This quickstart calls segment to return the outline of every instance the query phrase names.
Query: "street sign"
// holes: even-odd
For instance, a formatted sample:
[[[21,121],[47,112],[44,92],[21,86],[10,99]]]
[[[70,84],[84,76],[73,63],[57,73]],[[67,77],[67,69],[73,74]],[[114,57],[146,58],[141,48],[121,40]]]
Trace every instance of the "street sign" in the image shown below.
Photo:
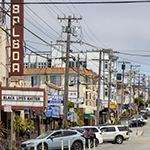
[[[63,105],[63,96],[61,95],[49,95],[48,98],[48,105],[52,105],[56,106],[57,105],[58,106],[59,104],[59,106],[62,105]]]
[[[84,102],[84,98],[77,98],[75,99],[71,99],[71,103],[76,104],[83,104]]]
[[[78,120],[77,114],[76,113],[72,113],[70,116],[70,122],[77,122]]]
[[[29,109],[28,108],[24,108],[24,114],[29,114]]]
[[[4,112],[12,112],[11,105],[4,105]]]

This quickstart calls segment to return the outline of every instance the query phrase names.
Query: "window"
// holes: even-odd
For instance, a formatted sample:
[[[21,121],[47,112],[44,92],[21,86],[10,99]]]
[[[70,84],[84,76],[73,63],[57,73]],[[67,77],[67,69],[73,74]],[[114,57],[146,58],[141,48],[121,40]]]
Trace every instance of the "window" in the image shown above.
[[[38,68],[46,68],[46,63],[40,62],[42,63],[38,63]]]
[[[36,63],[31,63],[30,66],[30,68],[36,68]]]
[[[50,76],[50,83],[55,84],[53,85],[61,86],[61,76]]]
[[[62,137],[62,132],[60,130],[59,132],[55,132],[55,133],[50,136],[53,136],[54,138],[61,137]]]
[[[125,127],[118,127],[119,131],[127,131],[127,128]]]
[[[108,61],[105,61],[105,65],[104,68],[107,69],[108,69]]]
[[[77,86],[77,76],[71,76],[70,79],[70,84],[74,86]]]
[[[105,88],[105,96],[108,96],[108,90],[109,89]]]
[[[32,87],[40,87],[40,76],[33,76],[32,75],[31,80]]]
[[[112,132],[116,131],[115,128],[116,127],[108,127],[107,130],[107,132]]]
[[[28,63],[24,63],[24,68],[28,68]]]
[[[77,134],[77,132],[71,131],[64,131],[64,136],[68,136]]]
[[[95,128],[84,128],[88,131],[92,130],[94,133],[99,131]]]
[[[86,95],[86,99],[88,99],[88,94],[87,91],[85,97]]]
[[[89,99],[91,99],[91,93],[89,93]]]

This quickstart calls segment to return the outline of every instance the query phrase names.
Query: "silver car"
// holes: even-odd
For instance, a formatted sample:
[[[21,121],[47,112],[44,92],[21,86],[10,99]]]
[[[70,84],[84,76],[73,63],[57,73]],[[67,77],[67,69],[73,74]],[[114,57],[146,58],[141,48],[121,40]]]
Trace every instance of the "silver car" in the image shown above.
[[[68,140],[70,140],[70,146],[72,149],[73,150],[82,150],[83,148],[83,143],[85,139],[83,135],[79,132],[75,130],[69,129],[62,129],[58,130],[48,131],[42,134],[35,139],[33,139],[26,141],[21,144],[21,150],[34,150],[34,146],[36,143],[36,146],[37,150],[42,150],[42,142],[44,142],[44,150],[48,150],[61,149],[61,145],[63,140],[63,149],[68,148]]]

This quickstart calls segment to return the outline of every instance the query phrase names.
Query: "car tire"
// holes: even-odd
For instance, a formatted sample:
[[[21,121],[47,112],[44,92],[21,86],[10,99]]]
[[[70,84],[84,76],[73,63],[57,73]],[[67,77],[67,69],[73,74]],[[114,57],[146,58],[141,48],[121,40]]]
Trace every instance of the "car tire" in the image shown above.
[[[77,141],[75,142],[74,142],[72,146],[72,150],[82,150],[83,148],[83,146],[81,142]]]
[[[99,144],[99,143],[98,139],[95,139],[95,146],[96,148]]]
[[[123,137],[121,136],[117,136],[115,140],[116,143],[118,144],[122,144],[123,140]]]
[[[143,124],[140,124],[140,127],[143,127]]]
[[[38,144],[37,150],[42,150],[42,144],[40,144],[39,146]],[[47,146],[44,144],[44,150],[48,150]]]

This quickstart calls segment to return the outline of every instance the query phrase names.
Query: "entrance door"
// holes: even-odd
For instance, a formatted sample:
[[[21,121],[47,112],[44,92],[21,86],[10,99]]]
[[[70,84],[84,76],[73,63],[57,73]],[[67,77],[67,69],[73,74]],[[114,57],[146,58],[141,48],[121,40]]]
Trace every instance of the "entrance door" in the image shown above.
[[[1,120],[4,125],[4,128],[7,129],[7,112],[1,111]],[[7,134],[5,133],[4,132],[5,138],[7,138]]]

